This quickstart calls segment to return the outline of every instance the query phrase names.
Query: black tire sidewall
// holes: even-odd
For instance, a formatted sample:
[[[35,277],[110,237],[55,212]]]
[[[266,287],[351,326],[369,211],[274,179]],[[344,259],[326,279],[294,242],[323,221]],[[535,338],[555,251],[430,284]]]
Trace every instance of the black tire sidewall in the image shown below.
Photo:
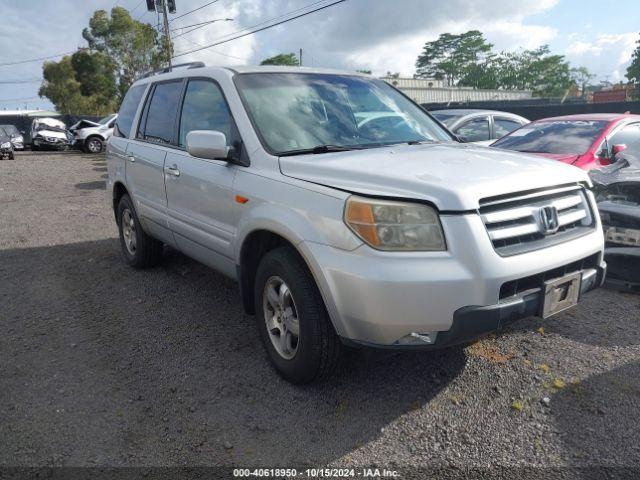
[[[260,335],[269,356],[279,373],[288,381],[298,384],[307,383],[313,380],[317,375],[321,361],[322,349],[320,322],[328,321],[326,310],[313,279],[301,263],[301,259],[287,248],[279,248],[267,254],[260,263],[256,276],[255,291],[255,316]],[[268,279],[274,275],[279,277],[286,283],[290,290],[297,309],[299,324],[298,348],[295,357],[289,360],[282,357],[273,346],[266,326],[262,302],[262,298],[264,287]]]
[[[90,154],[94,154],[101,153],[104,147],[102,140],[101,140],[97,137],[89,137],[85,142],[85,152]],[[100,150],[93,152],[89,147],[89,146],[92,141],[96,141],[100,142],[101,148],[100,146]]]

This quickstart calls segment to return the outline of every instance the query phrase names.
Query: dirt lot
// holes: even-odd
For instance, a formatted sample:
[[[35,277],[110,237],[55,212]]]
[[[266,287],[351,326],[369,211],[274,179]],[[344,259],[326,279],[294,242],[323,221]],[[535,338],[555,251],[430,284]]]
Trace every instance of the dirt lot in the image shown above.
[[[0,466],[110,466],[221,465],[287,467],[306,465],[377,466],[399,469],[406,474],[433,467],[555,466],[636,466],[640,464],[640,296],[601,290],[591,293],[576,309],[549,320],[532,319],[520,322],[506,332],[467,347],[422,354],[387,355],[353,352],[334,380],[302,388],[285,383],[271,370],[250,317],[242,314],[236,284],[177,253],[168,251],[163,266],[144,272],[128,269],[120,259],[116,225],[104,199],[105,161],[100,155],[23,153],[16,160],[0,163]],[[585,470],[559,470],[571,478],[583,478]]]

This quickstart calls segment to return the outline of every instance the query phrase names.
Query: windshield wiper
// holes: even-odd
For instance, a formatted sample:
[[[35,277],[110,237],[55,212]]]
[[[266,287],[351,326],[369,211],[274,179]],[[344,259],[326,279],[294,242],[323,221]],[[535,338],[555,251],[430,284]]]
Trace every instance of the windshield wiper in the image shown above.
[[[293,150],[282,152],[277,153],[278,156],[290,156],[304,154],[319,154],[337,152],[356,150],[360,150],[364,147],[354,146],[346,146],[326,144],[327,145],[318,145],[312,148],[301,149]]]

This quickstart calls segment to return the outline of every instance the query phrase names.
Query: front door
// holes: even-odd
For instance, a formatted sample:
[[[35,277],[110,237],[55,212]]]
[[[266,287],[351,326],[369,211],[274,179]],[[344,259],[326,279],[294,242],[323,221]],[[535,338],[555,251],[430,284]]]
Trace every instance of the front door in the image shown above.
[[[165,162],[165,177],[169,224],[174,234],[178,248],[201,261],[233,276],[235,267],[232,239],[235,234],[232,188],[237,166],[222,160],[197,159],[186,152],[186,134],[194,130],[216,130],[225,134],[228,145],[232,144],[235,130],[228,106],[218,85],[212,80],[195,78],[188,81],[178,124],[178,147],[182,150],[173,150],[168,153]]]

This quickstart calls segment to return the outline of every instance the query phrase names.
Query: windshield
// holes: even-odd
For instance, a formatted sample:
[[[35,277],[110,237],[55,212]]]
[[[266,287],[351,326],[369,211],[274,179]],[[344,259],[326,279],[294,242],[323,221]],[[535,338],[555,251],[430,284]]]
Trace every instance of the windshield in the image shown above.
[[[558,120],[556,121],[541,121],[528,124],[495,142],[492,146],[500,148],[525,152],[559,154],[585,154],[604,129],[608,122],[604,121],[582,121]]]
[[[97,123],[101,125],[106,125],[109,121],[113,119],[114,116],[115,115],[111,114],[99,120]]]
[[[446,113],[442,112],[432,111],[431,114],[439,121],[449,127],[457,120],[464,115],[460,113]]]
[[[273,153],[281,154],[327,145],[340,148],[362,148],[408,142],[437,141],[452,141],[451,136],[429,117],[425,112],[383,81],[354,76],[324,74],[268,73],[262,74],[244,74],[236,76],[236,83],[241,96],[265,147]]]
[[[19,132],[17,128],[13,125],[0,125],[0,128],[4,130],[8,135],[19,135]]]

